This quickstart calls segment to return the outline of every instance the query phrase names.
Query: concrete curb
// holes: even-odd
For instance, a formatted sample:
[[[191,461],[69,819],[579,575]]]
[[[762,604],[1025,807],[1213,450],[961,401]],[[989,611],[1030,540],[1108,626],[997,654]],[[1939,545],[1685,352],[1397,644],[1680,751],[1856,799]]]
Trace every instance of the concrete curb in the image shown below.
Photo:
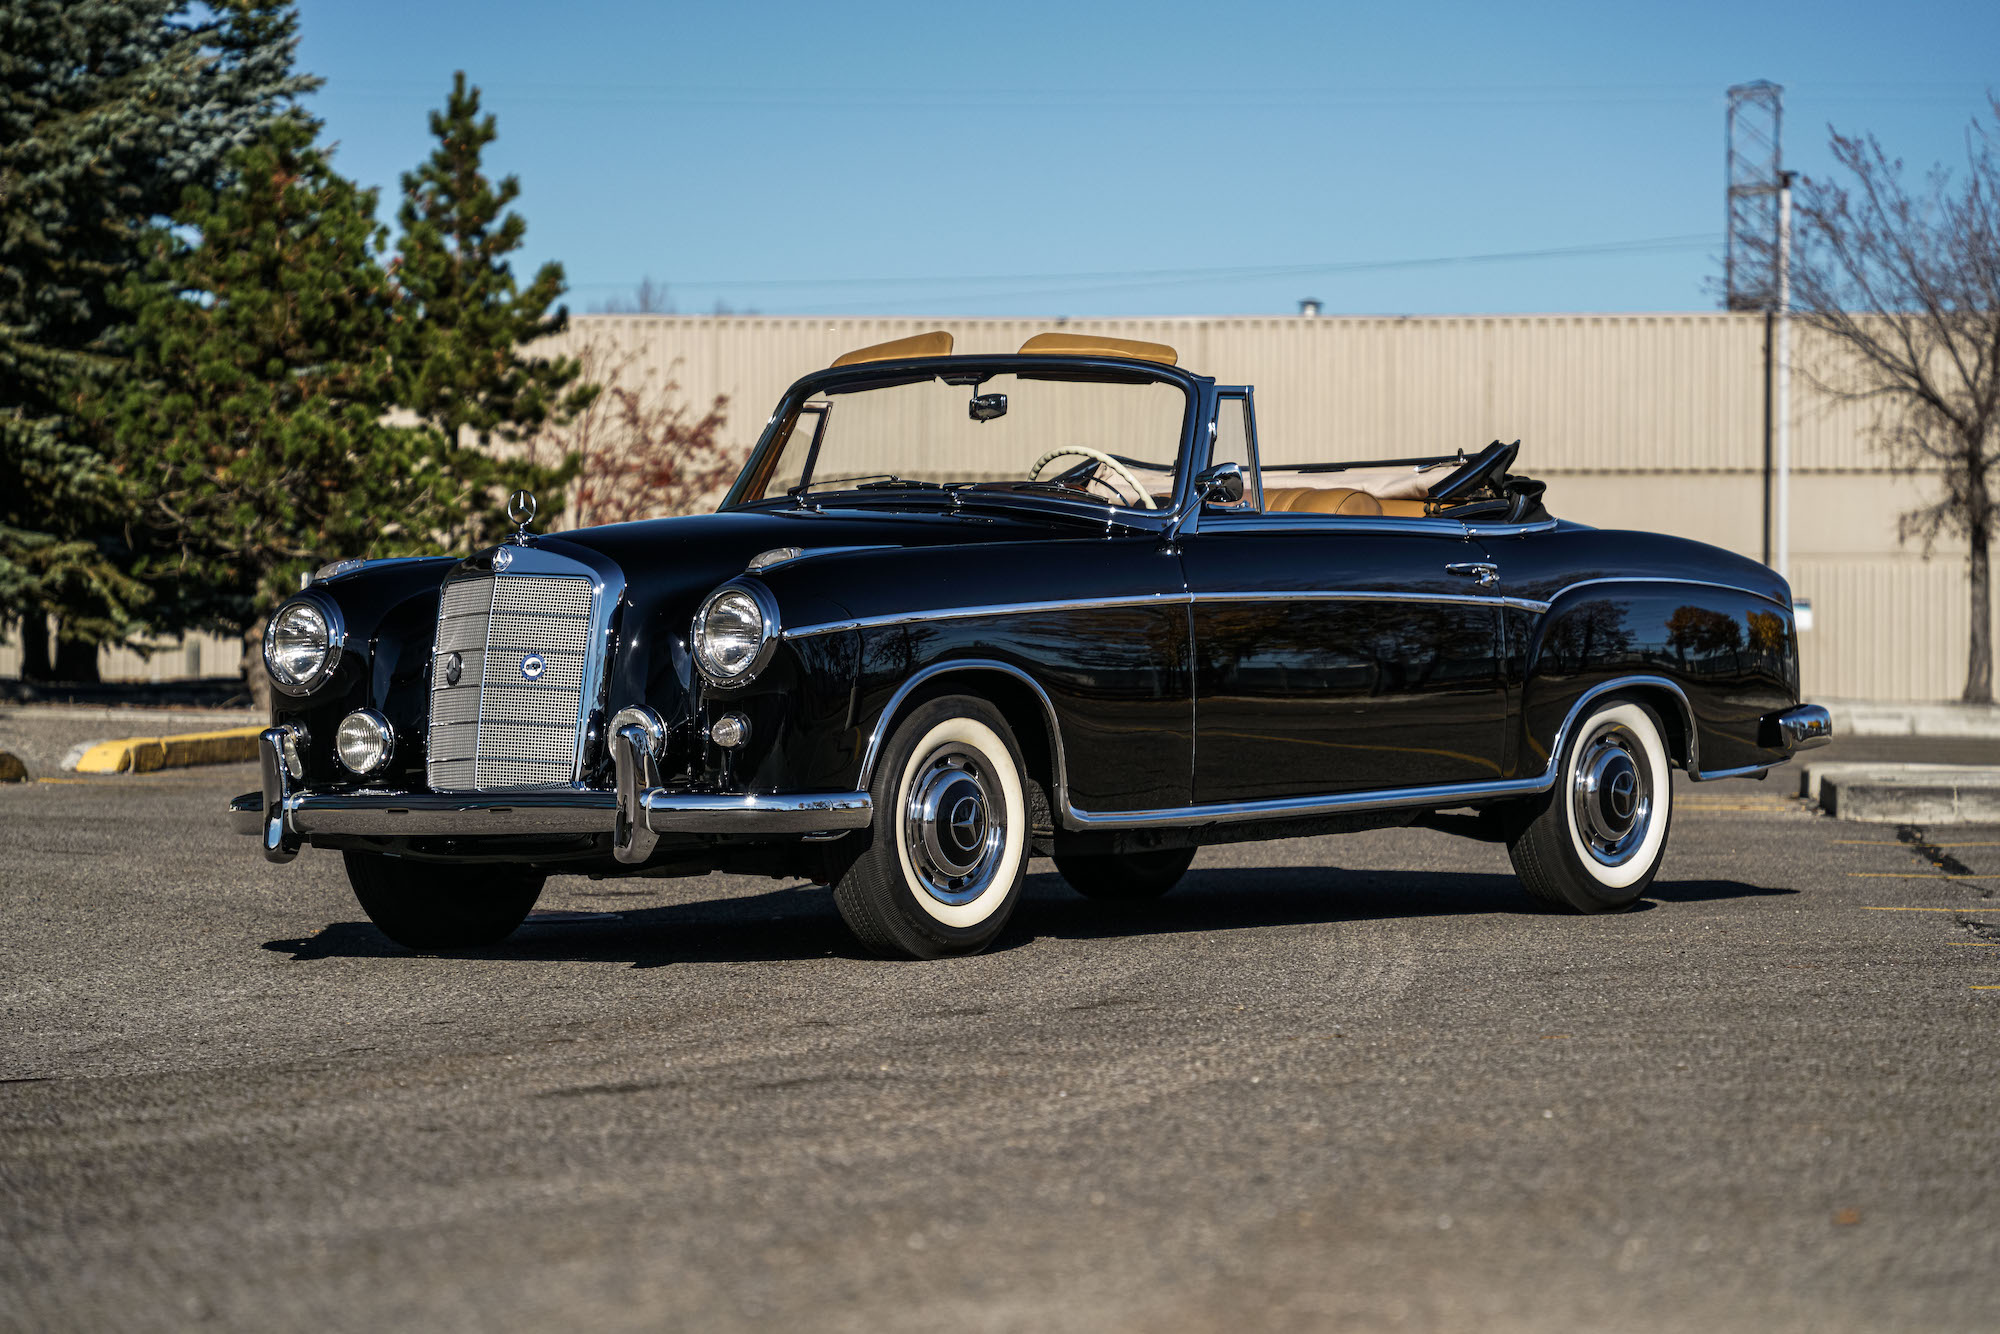
[[[1912,763],[1831,762],[1808,765],[1800,775],[1800,797],[1816,802],[1831,817],[1850,822],[1931,825],[2000,823],[2000,767]]]
[[[74,764],[65,766],[84,774],[137,773],[199,765],[240,762],[255,759],[257,739],[263,728],[258,725],[219,731],[162,737],[129,738],[99,742],[85,747]]]
[[[1949,702],[1923,703],[1881,702],[1861,700],[1814,699],[1832,713],[1835,737],[1890,737],[1894,736],[2000,738],[2000,705],[1978,705]]]

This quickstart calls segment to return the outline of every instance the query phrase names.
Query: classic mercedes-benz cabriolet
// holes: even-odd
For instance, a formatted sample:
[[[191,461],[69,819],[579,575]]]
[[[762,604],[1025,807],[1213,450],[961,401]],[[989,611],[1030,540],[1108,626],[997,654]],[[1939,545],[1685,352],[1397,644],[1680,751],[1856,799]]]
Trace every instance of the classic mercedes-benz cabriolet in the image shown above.
[[[983,949],[1009,921],[1031,856],[1043,855],[1083,895],[1143,901],[1175,885],[1201,845],[1418,824],[1506,843],[1525,889],[1554,908],[1599,913],[1633,904],[1659,870],[1670,826],[1673,767],[1698,780],[1759,773],[1832,735],[1827,711],[1801,702],[1790,588],[1764,565],[1689,541],[1550,518],[1541,483],[1514,471],[1519,442],[1444,457],[1343,459],[1328,441],[1259,438],[1251,392],[1181,370],[1171,347],[1099,337],[1044,333],[1012,355],[953,356],[951,335],[937,332],[853,352],[792,385],[717,513],[534,535],[531,497],[514,497],[515,535],[470,557],[336,563],[324,568],[271,618],[264,655],[278,703],[260,745],[264,789],[235,800],[235,821],[281,863],[306,844],[340,850],[360,905],[389,937],[418,950],[498,943],[524,921],[549,874],[682,876],[722,869],[823,882],[858,940],[883,955],[929,958]]]

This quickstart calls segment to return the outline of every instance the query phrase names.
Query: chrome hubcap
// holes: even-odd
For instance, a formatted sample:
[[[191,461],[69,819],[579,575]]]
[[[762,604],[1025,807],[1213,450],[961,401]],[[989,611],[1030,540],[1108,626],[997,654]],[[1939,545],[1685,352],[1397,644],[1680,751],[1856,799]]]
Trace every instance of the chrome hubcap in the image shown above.
[[[980,755],[956,744],[945,746],[925,759],[909,788],[909,798],[903,814],[903,834],[910,861],[922,890],[938,902],[954,906],[972,902],[990,887],[1006,844],[1005,813],[993,778]]]
[[[1645,841],[1655,811],[1651,769],[1637,736],[1621,724],[1608,724],[1588,736],[1579,751],[1571,796],[1577,832],[1593,858],[1610,867],[1628,862]]]

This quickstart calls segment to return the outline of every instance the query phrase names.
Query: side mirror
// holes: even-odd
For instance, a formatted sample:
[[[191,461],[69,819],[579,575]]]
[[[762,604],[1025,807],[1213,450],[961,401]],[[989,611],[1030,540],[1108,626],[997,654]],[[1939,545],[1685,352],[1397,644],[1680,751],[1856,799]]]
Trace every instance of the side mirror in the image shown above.
[[[1234,462],[1225,462],[1214,465],[1197,475],[1194,485],[1196,494],[1200,501],[1227,504],[1241,503],[1247,487],[1241,464]]]
[[[1192,485],[1192,496],[1179,512],[1173,516],[1163,537],[1164,546],[1171,547],[1177,540],[1182,527],[1190,516],[1204,503],[1238,504],[1243,500],[1246,489],[1245,478],[1241,464],[1234,462],[1224,462],[1212,466],[1197,474]]]

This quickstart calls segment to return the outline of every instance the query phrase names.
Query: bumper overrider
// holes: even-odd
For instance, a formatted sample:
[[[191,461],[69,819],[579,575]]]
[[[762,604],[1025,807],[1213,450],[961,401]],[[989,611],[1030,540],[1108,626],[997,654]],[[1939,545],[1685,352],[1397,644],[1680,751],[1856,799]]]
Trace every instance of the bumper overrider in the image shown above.
[[[663,833],[738,836],[836,836],[872,823],[872,801],[865,791],[728,795],[669,790],[662,786],[646,729],[630,724],[619,729],[610,740],[616,775],[616,790],[577,789],[445,794],[373,791],[313,792],[294,787],[301,775],[288,755],[286,728],[265,729],[258,742],[263,791],[236,798],[230,806],[238,833],[260,837],[267,860],[288,863],[303,845],[318,836],[409,837],[611,834],[613,853],[621,863],[644,863]]]

